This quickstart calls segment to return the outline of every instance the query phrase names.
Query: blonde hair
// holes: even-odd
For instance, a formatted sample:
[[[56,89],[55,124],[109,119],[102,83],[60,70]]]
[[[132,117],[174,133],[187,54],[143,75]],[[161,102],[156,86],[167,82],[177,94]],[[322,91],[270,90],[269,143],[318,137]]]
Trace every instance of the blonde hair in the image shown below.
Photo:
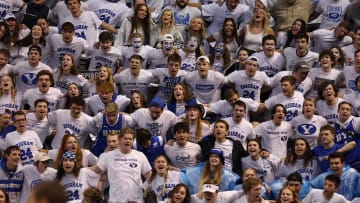
[[[118,107],[118,106],[115,102],[111,102],[106,104],[104,109],[105,113],[115,112],[117,113],[119,112]]]

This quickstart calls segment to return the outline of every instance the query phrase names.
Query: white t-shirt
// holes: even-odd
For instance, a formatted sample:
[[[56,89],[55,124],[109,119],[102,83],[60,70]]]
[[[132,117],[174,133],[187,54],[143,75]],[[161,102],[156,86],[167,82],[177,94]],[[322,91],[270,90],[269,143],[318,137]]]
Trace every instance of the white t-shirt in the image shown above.
[[[322,68],[314,68],[310,71],[309,75],[313,83],[312,89],[307,96],[307,97],[311,98],[315,98],[318,97],[318,91],[320,87],[321,84],[326,81],[335,82],[340,73],[340,71],[336,69],[332,69],[328,72],[324,72]]]
[[[47,117],[46,117],[42,120],[38,120],[36,117],[34,112],[30,112],[26,114],[27,124],[26,128],[30,130],[32,130],[36,132],[42,143],[45,141],[46,137],[50,135],[52,130],[50,127]]]
[[[345,66],[338,76],[336,83],[337,81],[337,83],[345,81],[346,89],[346,93],[350,93],[352,91],[357,91],[356,83],[355,78],[360,75],[360,73],[356,72],[355,67],[353,66]]]
[[[266,76],[272,77],[285,68],[285,64],[286,62],[285,58],[281,53],[277,52],[275,52],[273,56],[269,57],[266,56],[263,51],[262,52],[258,52],[252,55],[255,56],[258,60],[259,66],[259,70],[266,73],[268,75]]]
[[[280,163],[280,159],[279,158],[275,156],[270,154],[269,158],[264,159],[260,157],[256,160],[254,160],[249,156],[241,158],[242,168],[243,171],[247,168],[251,168],[255,169],[257,175],[263,182],[268,183],[273,182],[275,179],[275,172]]]
[[[231,117],[233,108],[226,100],[221,100],[216,102],[210,103],[210,111],[211,111],[217,114],[220,114],[222,118],[224,118]],[[259,102],[253,100],[249,98],[240,98],[239,100],[243,101],[246,105],[246,111],[244,117],[247,120],[249,120],[249,111],[255,112],[258,110],[259,106]]]
[[[297,49],[292,47],[288,47],[284,49],[283,55],[285,56],[286,60],[286,70],[294,70],[296,63],[300,60],[306,61],[310,67],[314,66],[314,64],[318,62],[319,56],[319,54],[315,52],[313,52],[309,50],[307,54],[306,55],[301,57],[297,55],[296,50]]]
[[[93,95],[85,100],[87,104],[86,108],[86,112],[90,115],[92,116],[95,115],[100,112],[105,108],[105,104],[102,101],[99,95]],[[127,97],[123,95],[116,95],[116,99],[112,102],[115,102],[118,106],[119,112],[121,112],[125,110],[126,106],[130,103],[130,99]]]
[[[341,47],[352,43],[352,39],[350,36],[346,36],[342,39],[339,39],[335,36],[334,31],[335,30],[322,29],[318,29],[312,32],[314,46],[312,49],[312,51],[319,53],[320,53],[325,50],[327,50],[336,45],[340,46]]]
[[[34,163],[34,157],[43,146],[38,136],[35,131],[30,130],[26,130],[25,132],[20,134],[16,131],[15,131],[8,133],[5,139],[5,145],[4,143],[5,148],[14,145],[18,146],[20,149],[20,160],[22,165],[29,165]]]
[[[119,49],[112,47],[111,48],[109,52],[105,52],[100,49],[93,49],[92,53],[91,54],[91,60],[89,65],[88,70],[92,71],[99,70],[101,66],[110,66],[113,74],[116,73],[117,69],[118,69],[122,59],[122,55]]]
[[[218,194],[215,203],[230,203],[239,198],[243,195],[243,193],[242,191],[238,191],[232,190],[233,191],[228,191],[218,192]],[[199,199],[198,194],[193,194],[195,195],[191,195],[191,203],[206,203],[205,198]],[[243,203],[242,201],[241,203]]]
[[[287,154],[287,142],[290,137],[292,137],[293,134],[291,126],[289,122],[283,121],[281,122],[280,126],[275,126],[272,120],[261,123],[254,128],[257,135],[257,136],[261,138],[261,144],[263,148],[269,151],[269,152],[277,157],[281,158],[285,158]]]
[[[13,112],[20,110],[21,107],[22,95],[23,97],[22,93],[18,92],[17,92],[13,100],[12,96],[9,94],[5,94],[0,97],[0,107],[8,109]]]
[[[326,119],[328,123],[332,124],[336,122],[338,119],[338,104],[345,100],[341,98],[338,98],[338,100],[336,104],[332,106],[327,105],[326,101],[324,100],[317,100],[316,107],[316,113]]]
[[[349,203],[349,202],[343,195],[336,193],[334,193],[330,200],[324,198],[323,192],[325,192],[321,189],[311,189],[311,190],[307,195],[302,201],[302,203],[312,203],[316,202],[327,203]]]
[[[344,100],[345,100],[351,103],[353,107],[352,110],[353,110],[352,114],[356,116],[360,116],[360,95],[358,91],[351,91],[351,93],[347,94],[344,95]]]
[[[282,92],[281,88],[281,84],[280,82],[282,77],[286,76],[290,76],[292,75],[292,71],[280,71],[282,72],[278,72],[275,76],[271,78],[271,83],[272,91],[271,96],[273,96],[278,94]],[[309,92],[312,87],[312,81],[308,75],[301,83],[296,83],[296,90],[300,92],[304,95],[305,95]]]
[[[187,142],[183,147],[178,145],[176,142],[171,146],[166,144],[164,147],[165,154],[168,156],[173,166],[174,166],[181,169],[188,167],[192,167],[198,164],[201,153],[201,149],[199,145],[191,142]]]
[[[120,150],[114,150],[103,154],[99,159],[97,165],[102,171],[106,171],[109,178],[110,191],[109,194],[109,203],[126,203],[129,201],[136,201],[139,203],[143,203],[142,182],[141,175],[144,175],[150,171],[151,167],[147,159],[143,153],[135,150],[131,150],[131,152],[126,154],[121,153]]]
[[[238,70],[240,71],[235,71],[226,77],[227,78],[229,82],[235,83],[235,87],[241,97],[248,98],[250,98],[258,102],[260,102],[260,96],[261,88],[265,85],[269,86],[270,84],[270,78],[263,72],[257,71],[253,77],[248,77],[245,71],[246,70]]]
[[[318,163],[316,159],[310,160],[309,164],[308,165],[304,167],[304,159],[296,159],[294,166],[290,163],[286,164],[285,163],[283,159],[282,161],[278,167],[275,172],[275,175],[277,178],[286,177],[290,174],[294,172],[297,172],[302,176],[303,180],[309,181],[319,175],[320,171],[318,165]]]
[[[321,21],[320,25],[320,29],[330,29],[334,28],[343,20],[346,8],[350,3],[350,1],[348,0],[341,0],[331,1],[323,0],[319,0],[316,7],[315,11],[318,12],[322,13]]]
[[[44,99],[48,101],[48,105],[49,111],[53,111],[57,109],[58,107],[59,102],[62,96],[60,89],[52,87],[50,87],[48,91],[45,93],[40,92],[38,87],[35,88],[32,88],[25,91],[23,98],[23,104],[27,104],[30,106],[30,110],[34,110],[35,106],[35,101],[39,99]]]
[[[148,61],[148,57],[149,59],[150,55],[153,55],[154,51],[157,52],[155,48],[151,47],[146,45],[141,47],[139,52],[135,52],[133,47],[126,46],[122,46],[115,44],[114,46],[119,48],[120,51],[122,55],[122,58],[123,68],[129,68],[129,65],[130,57],[135,54],[139,55],[143,58],[142,65],[142,69],[147,69]]]
[[[248,121],[244,119],[240,119],[242,120],[238,123],[235,123],[232,117],[227,117],[229,118],[222,119],[224,120],[228,123],[229,127],[228,134],[227,136],[231,137],[232,139],[240,141],[243,146],[243,147],[246,151],[247,147],[247,139],[252,139],[256,138],[256,134],[254,129],[251,123]]]
[[[190,24],[190,20],[194,18],[195,17],[199,17],[201,16],[201,12],[198,8],[187,6],[185,8],[181,8],[177,6],[170,6],[166,8],[170,8],[174,13],[174,19],[176,26],[180,33],[182,33],[185,31],[185,27],[189,25]]]
[[[81,87],[83,91],[87,91],[87,86],[88,80],[81,75],[82,74],[75,75],[71,74],[67,75],[64,74],[59,77],[59,71],[57,71],[53,74],[54,76],[54,81],[55,79],[54,86],[55,87],[60,89],[60,90],[63,94],[67,93],[69,83],[75,83]]]
[[[277,104],[283,104],[286,110],[286,116],[285,121],[290,121],[294,118],[301,114],[303,106],[304,99],[303,94],[297,91],[294,91],[294,95],[292,97],[288,97],[281,93],[277,95],[271,97],[265,101],[265,107],[270,110],[271,109]]]
[[[233,149],[233,141],[228,139],[227,138],[224,142],[220,142],[216,141],[215,142],[214,148],[218,148],[222,150],[223,151],[224,159],[225,162],[224,167],[231,171],[232,171],[233,165],[232,153]]]

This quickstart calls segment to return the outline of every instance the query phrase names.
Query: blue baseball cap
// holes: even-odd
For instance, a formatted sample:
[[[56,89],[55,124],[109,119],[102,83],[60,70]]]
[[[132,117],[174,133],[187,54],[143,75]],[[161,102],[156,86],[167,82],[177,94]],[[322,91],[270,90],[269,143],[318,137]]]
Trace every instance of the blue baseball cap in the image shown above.
[[[149,107],[154,107],[163,109],[165,106],[164,101],[162,99],[158,98],[154,97],[156,98],[153,98],[150,102]]]

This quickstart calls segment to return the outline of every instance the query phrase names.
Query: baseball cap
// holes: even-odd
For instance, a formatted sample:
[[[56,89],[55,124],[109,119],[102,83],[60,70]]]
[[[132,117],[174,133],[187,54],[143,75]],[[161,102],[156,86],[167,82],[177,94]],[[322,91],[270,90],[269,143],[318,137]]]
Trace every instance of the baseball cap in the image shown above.
[[[5,114],[11,114],[11,111],[10,110],[3,107],[0,107],[0,115],[7,113]]]
[[[173,35],[169,34],[166,34],[162,36],[162,40],[160,41],[167,41],[174,42],[174,38]]]
[[[310,71],[310,67],[308,63],[305,61],[301,60],[299,61],[295,64],[295,68],[294,70],[301,72],[308,72]]]
[[[43,152],[38,152],[40,153],[35,154],[34,160],[36,161],[34,162],[41,161],[41,162],[46,161],[51,160],[51,159],[47,153]]]
[[[257,62],[255,63],[259,64],[259,59],[258,61],[257,57],[253,56],[249,56],[246,61],[246,63],[249,62]]]
[[[15,15],[11,12],[10,12],[6,14],[4,18],[4,20],[13,19],[11,18],[16,19]]]
[[[210,61],[208,57],[206,56],[201,56],[197,58],[196,63],[198,63],[198,62],[203,60],[204,61],[210,64]]]
[[[202,192],[207,192],[214,193],[219,190],[219,187],[215,185],[211,184],[204,184],[202,187]]]
[[[215,154],[219,156],[222,163],[223,165],[225,160],[224,159],[223,151],[221,149],[217,148],[213,148],[213,150],[212,148],[208,154],[208,159],[210,156],[210,154]]]
[[[162,99],[158,98],[153,98],[150,102],[149,106],[152,107],[160,108],[164,108],[165,105]]]
[[[195,103],[195,104],[186,105],[185,108],[185,110],[189,110],[191,108],[195,108],[199,110],[200,112],[201,119],[205,119],[206,115],[206,112],[204,106],[200,104]]]

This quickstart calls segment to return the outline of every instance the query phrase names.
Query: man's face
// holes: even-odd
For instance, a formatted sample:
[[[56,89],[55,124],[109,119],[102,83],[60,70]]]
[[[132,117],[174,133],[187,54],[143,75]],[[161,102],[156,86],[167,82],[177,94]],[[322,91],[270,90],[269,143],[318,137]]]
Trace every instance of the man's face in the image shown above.
[[[189,1],[190,0],[176,0],[176,5],[181,8],[185,8],[187,5]]]
[[[5,154],[5,155],[7,162],[8,163],[13,166],[17,166],[19,164],[20,158],[20,150],[12,150],[10,154],[8,155]]]
[[[142,38],[138,37],[139,38],[133,38],[132,41],[132,45],[134,52],[139,52],[143,44],[143,42]]]
[[[358,52],[355,54],[354,63],[355,68],[356,67],[360,67],[360,52]]]
[[[17,131],[23,133],[21,132],[25,132],[26,128],[26,125],[27,123],[25,115],[15,115],[14,117],[14,121],[13,125],[16,127]]]
[[[64,43],[71,43],[73,40],[74,35],[74,31],[66,31],[62,30],[61,32],[62,38]]]
[[[46,102],[38,102],[36,106],[35,107],[35,113],[41,115],[41,117],[45,117],[48,113],[48,106]]]
[[[340,175],[342,174],[344,169],[344,164],[345,166],[344,162],[342,162],[340,158],[330,158],[330,167],[333,171],[335,175]]]
[[[3,67],[8,64],[9,60],[9,58],[3,54],[0,54],[0,67]]]
[[[270,57],[274,55],[275,51],[275,41],[273,40],[266,40],[263,46],[264,54],[268,57]]]
[[[202,78],[206,78],[209,70],[210,70],[210,64],[204,61],[200,61],[196,63],[196,67],[198,71],[200,77]]]
[[[310,116],[314,115],[314,114],[316,110],[316,108],[314,102],[310,101],[306,101],[304,104],[303,109],[303,114],[306,116]]]
[[[233,120],[236,122],[240,122],[244,116],[245,115],[245,111],[244,107],[239,105],[235,105],[233,108]]]
[[[308,74],[308,72],[303,72],[298,70],[294,70],[292,74],[293,77],[295,78],[297,82],[301,82],[305,80]]]
[[[274,114],[273,115],[273,120],[277,122],[279,122],[283,121],[285,117],[285,113],[284,109],[280,106],[277,106]]]
[[[209,192],[205,192],[203,193],[204,197],[205,203],[215,203],[217,198],[217,194],[218,194],[217,192],[213,193]]]
[[[170,76],[175,77],[177,74],[180,68],[180,63],[176,61],[169,61],[168,64],[168,72]]]
[[[174,42],[171,40],[165,40],[163,41],[162,42],[162,48],[163,52],[165,55],[169,55],[173,53]]]
[[[149,107],[150,116],[153,120],[157,120],[161,115],[162,111],[162,109],[157,107]]]
[[[114,93],[113,91],[103,91],[99,93],[99,95],[103,103],[106,104],[112,101],[112,97]]]
[[[261,199],[261,184],[260,184],[256,186],[253,186],[247,194],[249,198],[251,198],[253,200],[260,201]]]
[[[175,138],[178,145],[183,146],[186,144],[189,139],[190,136],[188,132],[187,133],[184,129],[180,129],[176,131],[175,134]]]
[[[288,182],[288,186],[291,187],[298,193],[300,192],[302,183],[297,181],[291,181],[293,180],[289,181]]]
[[[309,45],[305,38],[298,38],[300,39],[296,39],[295,44],[295,48],[296,46],[297,51],[301,52],[305,52],[308,48],[308,44]]]
[[[40,53],[36,50],[30,50],[28,54],[28,59],[30,63],[38,63],[40,61],[41,57]]]
[[[283,93],[286,97],[290,97],[294,95],[293,94],[295,90],[295,85],[291,85],[289,81],[283,81],[285,82],[281,82],[281,88]]]
[[[141,60],[135,58],[131,58],[130,61],[130,72],[134,75],[138,75],[140,72],[142,64]]]
[[[332,196],[332,194],[334,194],[337,190],[338,188],[334,182],[327,180],[325,180],[323,191],[326,196]]]
[[[119,138],[117,134],[113,135],[109,135],[105,138],[107,138],[107,145],[110,151],[114,150],[118,148],[119,148]]]
[[[71,116],[74,118],[79,118],[81,115],[82,110],[83,112],[83,107],[81,105],[77,105],[73,103],[74,104],[71,104],[70,108]]]
[[[50,75],[42,75],[38,78],[37,85],[38,87],[40,92],[45,93],[47,93],[51,85],[51,80],[49,76]]]
[[[345,122],[351,115],[352,107],[348,104],[342,104],[339,108],[338,110],[339,118],[340,121]]]
[[[99,44],[101,50],[105,52],[109,52],[111,50],[112,42],[111,40],[106,40],[104,41],[100,41]]]
[[[259,67],[257,62],[250,60],[251,61],[246,62],[245,69],[246,74],[248,77],[252,77],[256,74],[256,70],[257,71]]]
[[[67,8],[69,9],[72,14],[74,14],[80,11],[81,4],[79,4],[81,3],[77,1],[79,0],[69,0],[67,4]]]
[[[124,152],[130,152],[133,145],[134,139],[134,135],[129,133],[126,133],[124,136],[119,139],[119,146],[121,151]]]
[[[349,30],[348,30],[344,27],[342,26],[340,27],[335,28],[334,35],[335,33],[335,37],[339,38],[337,39],[343,39],[347,34],[348,36]]]
[[[326,88],[323,89],[322,94],[322,95],[326,101],[330,101],[334,99],[335,99],[336,95],[336,93],[333,86],[329,84]]]
[[[11,120],[11,115],[7,113],[4,113],[0,115],[0,125],[1,127],[5,127],[9,125]]]
[[[320,140],[323,144],[324,145],[328,145],[328,144],[333,142],[334,140],[334,135],[328,130],[321,130],[319,136],[320,134]]]
[[[118,114],[119,116],[118,112],[114,111],[116,112],[111,111],[109,112],[105,112],[105,115],[107,120],[110,125],[114,125],[118,119]]]
[[[228,9],[231,10],[235,9],[239,3],[239,0],[227,0],[226,3]]]

